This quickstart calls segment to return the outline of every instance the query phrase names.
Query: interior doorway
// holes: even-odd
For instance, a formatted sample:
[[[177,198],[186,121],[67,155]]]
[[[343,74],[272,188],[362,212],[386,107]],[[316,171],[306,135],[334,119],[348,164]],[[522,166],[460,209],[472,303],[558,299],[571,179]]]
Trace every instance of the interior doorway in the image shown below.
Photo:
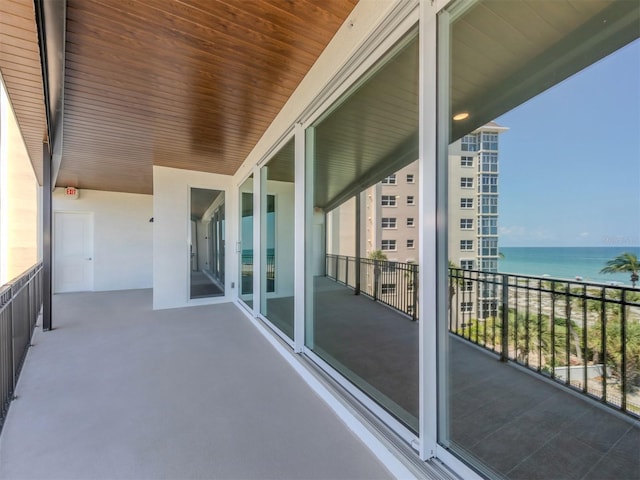
[[[190,280],[190,299],[220,296],[225,294],[225,196],[223,191],[206,189],[192,188],[190,194],[190,249],[189,256]]]

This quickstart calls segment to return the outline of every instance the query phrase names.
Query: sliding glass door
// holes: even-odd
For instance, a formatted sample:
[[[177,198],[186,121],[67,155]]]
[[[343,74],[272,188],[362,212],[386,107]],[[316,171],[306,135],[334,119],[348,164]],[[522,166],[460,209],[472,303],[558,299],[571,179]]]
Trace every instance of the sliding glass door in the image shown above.
[[[262,216],[261,227],[262,250],[261,301],[260,312],[275,328],[289,339],[294,339],[294,259],[292,254],[294,247],[294,145],[293,138],[275,154],[261,170],[262,180],[261,193]]]

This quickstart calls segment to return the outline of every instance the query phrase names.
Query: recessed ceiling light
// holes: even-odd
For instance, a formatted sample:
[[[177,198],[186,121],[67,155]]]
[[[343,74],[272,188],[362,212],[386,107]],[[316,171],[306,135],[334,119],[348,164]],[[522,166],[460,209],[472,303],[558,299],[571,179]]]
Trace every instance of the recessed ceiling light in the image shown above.
[[[453,120],[455,121],[459,121],[467,119],[470,115],[468,112],[462,112],[453,116]]]

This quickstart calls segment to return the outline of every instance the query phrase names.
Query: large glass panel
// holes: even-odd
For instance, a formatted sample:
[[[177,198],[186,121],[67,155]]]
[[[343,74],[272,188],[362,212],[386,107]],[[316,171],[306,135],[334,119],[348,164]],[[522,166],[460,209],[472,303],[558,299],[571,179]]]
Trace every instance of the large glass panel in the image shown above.
[[[190,255],[190,298],[204,298],[224,295],[225,289],[224,281],[225,231],[224,227],[225,205],[225,196],[223,191],[197,188],[192,188],[190,192],[190,218],[191,232]]]
[[[448,330],[446,342],[439,346],[448,358],[447,373],[440,380],[448,400],[441,407],[440,442],[487,476],[495,478],[611,479],[637,478],[640,471],[638,419],[640,415],[640,299],[637,278],[640,249],[640,51],[640,4],[636,2],[595,1],[513,2],[487,0],[455,2],[440,17],[441,70],[450,72],[439,108],[450,131],[450,145],[439,155],[448,165],[448,216],[449,298],[440,327]]]
[[[239,287],[239,298],[247,305],[252,308],[253,306],[253,273],[254,257],[253,234],[254,216],[253,209],[253,174],[244,181],[239,190],[240,210],[240,244]]]
[[[292,254],[294,247],[294,141],[290,140],[263,168],[262,173],[265,183],[263,190],[263,220],[261,223],[263,243],[263,263],[261,287],[262,291],[260,313],[289,338],[293,340],[294,326],[294,263]]]
[[[404,39],[323,117],[307,130],[307,195],[307,278],[312,294],[306,297],[307,311],[306,346],[323,361],[360,390],[363,401],[368,402],[392,423],[407,431],[418,430],[418,324],[415,316],[417,299],[413,288],[417,274],[416,233],[417,206],[416,169],[408,167],[418,156],[418,47],[416,35]],[[412,232],[410,237],[392,235],[401,228]]]

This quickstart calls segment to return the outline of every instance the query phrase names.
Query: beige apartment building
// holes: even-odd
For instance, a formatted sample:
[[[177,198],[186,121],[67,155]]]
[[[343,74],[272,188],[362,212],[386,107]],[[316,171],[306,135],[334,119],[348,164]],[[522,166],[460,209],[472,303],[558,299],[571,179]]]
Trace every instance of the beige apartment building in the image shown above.
[[[499,187],[499,135],[508,129],[490,121],[449,146],[448,196],[449,200],[448,257],[451,264],[464,270],[470,270],[469,278],[498,271],[499,250],[498,245]],[[356,238],[358,205],[355,196],[327,214],[327,250],[329,254],[353,257],[368,257],[376,250],[382,251],[390,262],[418,263],[419,203],[418,161],[416,161],[388,176],[360,194],[360,245],[358,250]],[[470,316],[483,318],[496,313],[496,300],[495,288],[476,293],[473,289],[476,282],[459,280],[461,293],[457,300],[459,309]],[[387,296],[403,289],[405,285],[386,285]],[[399,281],[404,282],[404,277],[398,276]]]
[[[508,129],[492,122],[449,145],[449,182],[448,186],[449,206],[448,252],[450,261],[455,265],[464,269],[497,272],[498,264],[498,136]],[[417,261],[417,244],[419,220],[418,209],[418,162],[413,162],[367,190],[367,232],[366,254],[378,249],[383,251],[391,261],[409,263]]]

